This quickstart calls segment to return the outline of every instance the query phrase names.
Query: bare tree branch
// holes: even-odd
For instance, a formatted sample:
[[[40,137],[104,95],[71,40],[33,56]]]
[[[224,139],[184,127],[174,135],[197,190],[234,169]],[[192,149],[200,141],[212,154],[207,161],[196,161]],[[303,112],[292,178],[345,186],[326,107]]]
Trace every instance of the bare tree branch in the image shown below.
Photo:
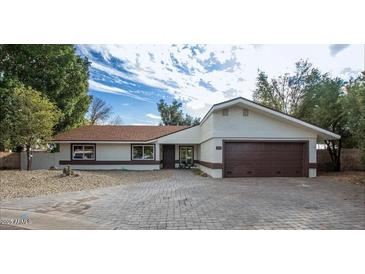
[[[91,125],[98,124],[108,119],[112,113],[112,107],[107,105],[106,102],[99,98],[95,97],[94,96],[90,110],[89,115],[90,123]]]

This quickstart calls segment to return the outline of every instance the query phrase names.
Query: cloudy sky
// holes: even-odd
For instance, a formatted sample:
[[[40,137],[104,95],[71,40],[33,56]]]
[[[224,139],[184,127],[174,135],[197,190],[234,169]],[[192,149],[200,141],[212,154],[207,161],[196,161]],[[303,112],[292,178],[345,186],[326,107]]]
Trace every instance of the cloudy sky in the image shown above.
[[[89,89],[90,94],[104,100],[113,107],[114,116],[119,115],[122,119],[124,124],[159,124],[159,114],[155,104],[162,98],[169,102],[175,98],[183,103],[185,112],[195,116],[203,116],[212,104],[240,96],[251,99],[255,84],[258,69],[265,71],[271,78],[293,70],[295,62],[301,59],[307,59],[324,72],[329,72],[333,75],[348,78],[356,75],[364,69],[364,45],[190,45],[77,45],[78,54],[88,57],[92,63],[90,72]]]

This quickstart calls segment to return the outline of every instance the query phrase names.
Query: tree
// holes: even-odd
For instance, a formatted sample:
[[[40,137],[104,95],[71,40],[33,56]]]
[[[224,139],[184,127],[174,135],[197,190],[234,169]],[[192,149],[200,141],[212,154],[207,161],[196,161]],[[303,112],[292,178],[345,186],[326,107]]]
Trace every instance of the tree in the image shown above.
[[[302,103],[298,109],[297,117],[306,121],[317,125],[320,127],[325,128],[342,136],[340,140],[325,140],[334,170],[339,172],[341,169],[341,162],[340,160],[343,143],[350,135],[348,124],[348,116],[346,108],[346,98],[343,89],[344,84],[342,80],[338,78],[333,78],[325,77],[322,82],[308,90],[303,99]]]
[[[266,106],[288,114],[295,114],[299,105],[308,88],[320,82],[322,76],[317,68],[314,68],[311,63],[302,60],[296,63],[296,69],[293,75],[288,73],[268,81],[268,77],[263,71],[259,71],[257,79],[256,88],[253,94],[253,100]]]
[[[99,124],[100,123],[107,120],[110,116],[112,112],[112,107],[107,105],[106,102],[99,98],[95,97],[93,97],[92,102],[89,113],[89,120],[91,125]]]
[[[77,55],[73,45],[32,45],[0,45],[0,73],[6,79],[12,79],[17,80],[27,86],[29,86],[45,95],[47,99],[56,105],[63,114],[57,122],[54,129],[56,133],[67,130],[82,124],[91,101],[88,95],[88,88],[89,64],[88,60]]]
[[[263,72],[259,72],[257,80],[257,86],[253,96],[255,101],[272,108],[292,115],[295,117],[329,130],[342,136],[340,140],[325,140],[332,164],[335,171],[341,170],[341,163],[340,159],[342,146],[347,142],[353,133],[349,127],[349,113],[352,106],[348,104],[347,95],[343,92],[344,82],[338,78],[332,78],[327,74],[323,74],[310,63],[306,61],[300,61],[296,63],[296,71],[292,74],[287,73],[277,78],[269,81],[267,75]]]
[[[15,99],[13,95],[13,89],[18,83],[14,81],[8,80],[7,81],[1,82],[0,89],[0,146],[0,151],[4,151],[6,147],[7,148],[11,147],[10,137],[11,129],[10,129],[12,121],[14,109]]]
[[[194,125],[194,126],[199,124],[200,122],[200,118],[195,117],[194,119],[194,117],[187,114],[186,114],[184,119],[183,124],[191,126]]]
[[[20,145],[25,147],[27,155],[27,170],[31,170],[32,158],[31,152],[33,148],[45,144],[51,139],[53,132],[53,127],[60,117],[60,113],[56,106],[47,99],[39,92],[22,84],[12,82],[6,89],[2,87],[1,92],[7,93],[11,97],[8,101],[10,104],[6,111],[6,119],[5,119],[7,128],[5,132],[6,137],[11,145]]]
[[[162,122],[161,124],[164,125],[186,125],[190,126],[192,125],[196,125],[200,123],[200,118],[194,118],[188,114],[184,115],[182,109],[181,111],[182,105],[183,104],[176,101],[178,100],[173,100],[172,104],[168,105],[162,98],[157,104],[158,110],[160,113],[161,118]]]
[[[123,124],[123,120],[120,115],[117,115],[111,119],[110,124],[115,125],[121,125]]]
[[[346,87],[347,93],[345,106],[347,111],[348,117],[348,124],[354,141],[356,146],[360,148],[362,152],[362,161],[365,166],[365,73],[354,79],[350,80],[350,81]]]

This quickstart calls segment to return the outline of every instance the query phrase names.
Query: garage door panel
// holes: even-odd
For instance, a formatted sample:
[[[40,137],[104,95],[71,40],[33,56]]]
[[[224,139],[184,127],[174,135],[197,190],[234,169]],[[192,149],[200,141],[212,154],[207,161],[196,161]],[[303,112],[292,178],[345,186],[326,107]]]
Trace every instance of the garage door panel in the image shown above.
[[[280,176],[284,177],[297,176],[304,176],[303,164],[304,160],[303,155],[304,143],[276,142],[232,142],[232,143],[226,141],[224,155],[225,177],[268,177]]]

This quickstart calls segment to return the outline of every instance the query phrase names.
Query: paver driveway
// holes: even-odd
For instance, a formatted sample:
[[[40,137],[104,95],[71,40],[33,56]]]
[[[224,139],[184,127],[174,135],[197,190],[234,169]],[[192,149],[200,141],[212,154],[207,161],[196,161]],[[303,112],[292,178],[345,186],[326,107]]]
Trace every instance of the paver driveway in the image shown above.
[[[41,213],[56,214],[97,223],[112,229],[365,229],[365,203],[364,186],[332,181],[326,177],[310,178],[267,178],[215,179],[199,177],[186,170],[175,170],[172,178],[159,181],[138,183],[122,186],[110,187],[88,191],[73,192],[41,197],[15,199],[2,201],[0,207]]]

